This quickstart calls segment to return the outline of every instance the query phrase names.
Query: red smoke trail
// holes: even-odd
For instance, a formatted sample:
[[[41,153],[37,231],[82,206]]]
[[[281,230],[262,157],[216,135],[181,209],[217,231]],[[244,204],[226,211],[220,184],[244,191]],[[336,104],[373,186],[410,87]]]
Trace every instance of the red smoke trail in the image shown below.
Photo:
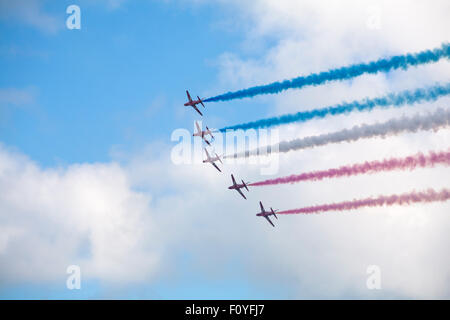
[[[369,198],[338,203],[328,204],[301,208],[288,210],[277,212],[277,214],[311,214],[329,211],[337,211],[352,210],[363,207],[367,207],[401,205],[408,205],[414,203],[422,202],[429,203],[427,202],[445,201],[450,199],[450,190],[444,189],[438,192],[432,189],[422,192],[413,192],[400,195],[380,196],[376,198]]]
[[[257,182],[249,184],[251,186],[258,186],[294,183],[304,181],[315,181],[327,178],[333,178],[346,177],[355,175],[375,173],[384,171],[401,170],[412,170],[417,168],[432,167],[438,164],[450,165],[450,151],[442,151],[438,152],[430,152],[427,156],[421,153],[403,158],[393,158],[380,161],[375,161],[356,164],[320,171],[309,172],[297,175],[292,175],[284,177]]]

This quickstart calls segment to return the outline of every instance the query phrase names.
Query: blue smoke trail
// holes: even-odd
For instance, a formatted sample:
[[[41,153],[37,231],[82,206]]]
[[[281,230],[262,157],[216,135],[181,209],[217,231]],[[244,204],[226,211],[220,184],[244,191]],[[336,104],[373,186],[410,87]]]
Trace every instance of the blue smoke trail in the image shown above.
[[[305,122],[314,118],[323,118],[329,115],[335,115],[347,113],[354,111],[369,111],[376,107],[399,106],[427,101],[434,101],[443,96],[450,94],[450,83],[443,85],[438,85],[428,88],[420,88],[413,91],[406,90],[398,93],[391,93],[385,96],[371,99],[367,98],[361,101],[355,101],[348,103],[343,103],[333,106],[290,114],[255,121],[247,123],[230,126],[219,129],[220,132],[226,132],[226,130],[247,129],[254,128],[252,129],[262,128],[286,124],[296,122]]]
[[[427,50],[413,54],[399,55],[371,62],[348,66],[308,75],[295,78],[290,80],[286,80],[265,85],[252,87],[242,90],[227,93],[206,99],[204,102],[228,101],[229,100],[255,96],[261,94],[274,94],[291,88],[295,88],[299,89],[306,86],[313,86],[323,84],[330,81],[340,80],[344,80],[356,77],[366,73],[371,74],[382,72],[387,72],[391,70],[400,69],[406,70],[411,66],[415,66],[432,62],[436,62],[442,58],[450,58],[450,44],[443,44],[439,49]]]

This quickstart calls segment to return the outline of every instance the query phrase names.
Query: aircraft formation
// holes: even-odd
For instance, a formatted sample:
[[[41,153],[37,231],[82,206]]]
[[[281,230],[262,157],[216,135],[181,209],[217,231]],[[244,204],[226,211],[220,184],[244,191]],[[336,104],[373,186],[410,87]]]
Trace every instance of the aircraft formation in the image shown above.
[[[210,102],[228,101],[236,99],[251,98],[258,95],[277,94],[289,89],[299,89],[309,86],[318,86],[331,82],[348,80],[366,74],[387,73],[398,69],[402,72],[420,65],[435,63],[440,60],[450,60],[450,43],[443,43],[441,47],[379,59],[365,63],[352,64],[286,80],[250,87],[204,99],[198,97],[194,101],[186,90],[188,101],[183,105],[191,107],[203,116],[198,107]],[[229,130],[269,128],[294,123],[300,124],[316,119],[322,119],[339,115],[348,115],[358,112],[371,112],[375,109],[404,108],[426,102],[432,102],[450,95],[450,82],[408,90],[394,92],[381,96],[348,102],[344,102],[320,108],[312,108],[306,110],[224,127],[212,131],[207,127],[204,131],[197,122],[195,136],[200,137],[210,148],[214,132],[224,133]],[[283,153],[341,143],[351,143],[362,139],[387,138],[406,133],[415,133],[419,131],[436,131],[450,128],[450,108],[440,108],[399,118],[390,118],[383,122],[357,124],[338,131],[281,141],[269,148]],[[242,180],[239,184],[232,173],[230,190],[235,190],[246,200],[245,191],[249,192],[249,187],[253,187],[341,178],[358,175],[365,175],[397,170],[415,170],[421,168],[433,168],[437,165],[450,167],[450,149],[433,150],[427,154],[420,152],[405,157],[393,156],[388,159],[369,160],[359,163],[350,163],[340,167],[334,166],[328,169],[297,173],[286,176],[249,183]],[[260,212],[255,215],[264,218],[274,227],[271,215],[278,220],[278,215],[303,214],[314,214],[332,211],[345,211],[378,206],[409,205],[416,203],[425,203],[450,201],[450,187],[437,190],[429,188],[421,191],[412,191],[407,193],[386,195],[329,203],[278,211],[272,209],[266,210],[260,201]],[[206,159],[202,162],[212,164],[218,171],[223,172],[217,164],[222,163],[221,157],[215,153],[210,152],[205,148]],[[223,155],[222,158],[241,158],[260,154],[265,148]]]
[[[209,146],[211,146],[211,143],[214,138],[211,130],[206,126],[206,130],[202,129],[198,122],[195,122],[196,129],[197,131],[193,133],[193,137],[199,137]],[[237,183],[233,174],[231,174],[231,179],[232,185],[227,188],[230,190],[235,190],[245,199],[247,199],[242,190],[243,189],[249,191],[248,186],[250,182],[245,182],[241,179],[241,183]],[[209,163],[220,172],[222,172],[216,162],[223,163],[219,155],[214,152],[214,156],[211,156],[206,147],[204,149],[207,158],[203,160],[203,163]],[[273,216],[277,219],[276,210],[270,208],[270,211],[266,211],[261,201],[259,202],[261,211],[255,215],[259,217],[264,217],[274,228],[275,226],[271,220],[269,216]],[[198,109],[197,105],[201,104],[205,108],[202,100],[198,95],[196,100],[192,99],[188,90],[186,90],[186,93],[188,101],[183,106],[191,107],[196,111],[202,116],[204,115]],[[210,140],[206,137],[209,136]]]

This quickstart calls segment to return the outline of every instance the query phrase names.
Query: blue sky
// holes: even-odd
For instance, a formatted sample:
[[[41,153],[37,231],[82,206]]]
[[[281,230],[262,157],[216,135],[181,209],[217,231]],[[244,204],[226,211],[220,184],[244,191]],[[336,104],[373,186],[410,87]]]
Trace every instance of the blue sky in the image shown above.
[[[60,29],[55,33],[46,33],[19,22],[1,21],[2,35],[0,45],[3,50],[0,62],[2,71],[0,86],[29,89],[32,93],[32,100],[21,108],[10,108],[4,111],[8,118],[1,126],[1,138],[4,143],[15,146],[38,162],[46,166],[86,161],[91,162],[108,160],[110,147],[114,146],[129,150],[153,140],[167,140],[172,130],[179,127],[190,127],[195,115],[190,112],[180,111],[185,98],[184,90],[188,89],[194,94],[206,94],[217,77],[217,56],[226,51],[237,51],[242,37],[240,32],[223,27],[218,23],[226,13],[210,5],[194,6],[177,2],[131,2],[116,9],[108,9],[104,4],[82,6],[82,30],[70,30],[65,28],[66,8],[72,1],[44,2],[43,9],[56,17]]]
[[[332,1],[156,1],[105,0],[89,1],[0,0],[0,207],[0,298],[78,299],[89,298],[205,299],[382,298],[449,298],[450,261],[447,256],[449,204],[363,209],[355,213],[281,218],[274,229],[254,217],[260,199],[278,210],[317,204],[446,185],[450,177],[448,167],[267,188],[251,188],[246,201],[227,189],[230,173],[247,181],[261,180],[260,164],[224,165],[224,174],[219,174],[211,167],[194,164],[176,165],[171,161],[171,133],[177,128],[193,129],[193,121],[200,119],[192,109],[184,107],[186,88],[195,96],[207,97],[234,90],[397,54],[434,48],[449,40],[448,1],[436,1],[432,6],[400,1],[396,7],[388,1],[371,1],[370,5],[354,0],[338,6]],[[212,129],[272,116],[447,82],[450,69],[448,60],[434,64],[384,74],[366,75],[347,81],[254,98],[207,104],[202,120]],[[442,130],[326,147],[280,155],[278,171],[267,178],[351,163],[446,148],[450,132]],[[370,123],[441,106],[450,100],[446,98],[415,106],[344,115],[280,127],[280,138],[287,139],[339,130],[361,123]],[[73,264],[82,266],[82,290],[66,289],[66,266]],[[383,277],[383,290],[367,290],[367,267],[379,264]],[[66,8],[73,3],[81,7],[81,30],[66,29]],[[381,12],[379,25],[372,26],[372,13]]]

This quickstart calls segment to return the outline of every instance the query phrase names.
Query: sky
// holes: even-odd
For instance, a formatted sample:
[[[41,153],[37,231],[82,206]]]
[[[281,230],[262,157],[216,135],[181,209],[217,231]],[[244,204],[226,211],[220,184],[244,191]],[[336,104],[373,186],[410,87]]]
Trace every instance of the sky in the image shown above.
[[[375,138],[286,153],[276,158],[276,171],[264,175],[262,163],[224,163],[222,173],[201,163],[180,164],[173,162],[174,132],[181,129],[192,131],[198,116],[191,108],[184,107],[186,88],[195,96],[204,97],[388,56],[436,48],[450,40],[449,1],[340,1],[227,1],[177,0],[157,1],[104,0],[86,1],[0,0],[0,221],[0,298],[5,299],[378,299],[429,299],[450,297],[449,202],[359,209],[351,212],[333,212],[309,216],[282,216],[273,228],[256,215],[260,199],[277,210],[416,190],[448,188],[450,168],[440,167],[286,185],[249,188],[248,201],[226,188],[230,183],[230,172],[240,179],[255,181],[358,162],[403,156],[431,150],[448,150],[450,130],[409,133],[383,139]],[[205,104],[203,121],[212,129],[369,97],[449,82],[450,64],[447,59],[431,64],[285,92],[280,94]],[[369,124],[447,106],[449,97],[412,106],[341,115],[277,128],[281,140],[342,130],[364,122]],[[81,11],[81,30],[66,28],[67,6],[77,4]],[[78,265],[81,271],[81,290],[66,288],[67,266]],[[381,269],[381,290],[367,289],[368,267],[374,265]]]

